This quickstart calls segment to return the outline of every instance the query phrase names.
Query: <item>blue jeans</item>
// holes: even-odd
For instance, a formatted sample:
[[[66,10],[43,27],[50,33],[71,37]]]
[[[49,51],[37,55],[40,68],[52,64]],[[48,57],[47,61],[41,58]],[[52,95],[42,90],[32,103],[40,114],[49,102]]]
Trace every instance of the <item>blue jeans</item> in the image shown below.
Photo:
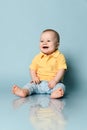
[[[64,91],[65,93],[65,85],[62,83],[57,83],[55,87],[53,88],[49,88],[48,85],[48,81],[42,81],[38,84],[32,83],[27,83],[23,88],[30,90],[29,91],[30,96],[31,94],[35,93],[40,94],[38,93],[44,94],[44,93],[48,94],[52,94],[51,93],[59,88],[62,88]]]

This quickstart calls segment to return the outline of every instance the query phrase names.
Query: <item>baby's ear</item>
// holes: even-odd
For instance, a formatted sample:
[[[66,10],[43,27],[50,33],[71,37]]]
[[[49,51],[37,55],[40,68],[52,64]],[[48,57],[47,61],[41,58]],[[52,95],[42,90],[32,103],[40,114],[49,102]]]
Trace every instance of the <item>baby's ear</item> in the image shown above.
[[[56,47],[57,49],[59,46],[59,42],[57,42]]]
[[[57,42],[58,46],[60,45],[59,41],[58,44]]]

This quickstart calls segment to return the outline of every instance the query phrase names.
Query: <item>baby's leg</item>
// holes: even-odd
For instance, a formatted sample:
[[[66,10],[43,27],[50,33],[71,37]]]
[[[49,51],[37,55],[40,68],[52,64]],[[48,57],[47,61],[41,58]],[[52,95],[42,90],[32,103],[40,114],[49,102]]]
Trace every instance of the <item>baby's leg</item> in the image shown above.
[[[29,95],[29,90],[28,89],[20,88],[19,86],[15,85],[14,85],[12,89],[12,93],[20,97],[25,97]]]
[[[64,93],[64,91],[61,87],[51,93],[51,98],[59,98],[63,97]]]
[[[65,90],[65,85],[63,83],[60,83],[56,84],[56,85],[53,89],[51,93],[51,98],[59,98],[63,97]]]

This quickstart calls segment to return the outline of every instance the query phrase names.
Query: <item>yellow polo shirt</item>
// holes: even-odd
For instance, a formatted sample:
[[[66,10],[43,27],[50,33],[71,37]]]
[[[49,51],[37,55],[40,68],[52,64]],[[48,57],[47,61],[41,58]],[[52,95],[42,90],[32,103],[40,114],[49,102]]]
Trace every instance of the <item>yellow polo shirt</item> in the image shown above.
[[[36,55],[31,64],[30,67],[31,70],[35,70],[36,71],[38,76],[40,79],[41,80],[45,80],[49,81],[53,79],[56,75],[59,69],[67,69],[66,59],[65,58],[63,54],[58,50],[55,51],[55,52],[49,55],[47,55],[41,52],[37,55]]]

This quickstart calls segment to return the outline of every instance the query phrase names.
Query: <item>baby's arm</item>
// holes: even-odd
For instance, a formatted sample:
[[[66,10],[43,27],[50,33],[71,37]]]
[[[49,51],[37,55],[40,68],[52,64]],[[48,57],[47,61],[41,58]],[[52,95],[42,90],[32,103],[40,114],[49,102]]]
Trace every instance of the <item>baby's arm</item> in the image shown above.
[[[65,69],[60,69],[57,73],[53,80],[49,81],[49,88],[53,88],[57,83],[61,81],[64,75],[65,71]]]
[[[36,71],[35,70],[31,70],[30,68],[30,72],[32,80],[31,82],[38,84],[40,83],[40,80],[38,76],[37,75]]]

